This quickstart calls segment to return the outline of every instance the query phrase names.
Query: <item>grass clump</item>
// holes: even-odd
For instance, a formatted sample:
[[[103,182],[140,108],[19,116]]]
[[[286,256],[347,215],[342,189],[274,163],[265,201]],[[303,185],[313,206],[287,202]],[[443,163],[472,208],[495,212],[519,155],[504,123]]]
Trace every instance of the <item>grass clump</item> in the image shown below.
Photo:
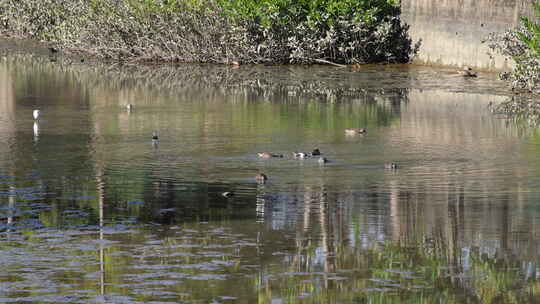
[[[47,0],[3,0],[0,5],[0,33],[5,36],[12,36],[43,40],[55,43],[68,50],[83,52],[107,59],[138,61],[169,61],[225,63],[235,61],[242,63],[314,63],[321,59],[341,63],[408,62],[417,49],[408,36],[408,27],[401,24],[399,4],[394,0],[368,0],[364,1],[342,0],[167,0],[73,0],[69,1]]]

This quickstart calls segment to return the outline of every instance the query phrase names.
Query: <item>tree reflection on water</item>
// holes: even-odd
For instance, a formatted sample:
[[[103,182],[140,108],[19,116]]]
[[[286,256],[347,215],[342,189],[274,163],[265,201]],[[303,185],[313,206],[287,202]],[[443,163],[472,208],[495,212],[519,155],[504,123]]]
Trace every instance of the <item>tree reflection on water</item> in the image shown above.
[[[145,67],[101,70],[99,66],[73,66],[11,58],[0,63],[0,244],[0,301],[125,302],[138,301],[272,303],[471,303],[534,303],[538,301],[538,220],[536,186],[539,180],[536,136],[524,136],[518,127],[490,115],[486,101],[504,97],[492,95],[497,84],[489,81],[452,84],[444,71],[406,67],[369,67],[360,72],[324,67],[258,67],[234,69],[212,66]],[[298,160],[289,155],[293,151],[310,151],[317,147],[332,161],[322,166],[313,158]],[[43,112],[37,137],[30,112],[38,103]],[[344,136],[344,128],[368,128],[366,136]],[[261,160],[255,154],[264,150],[286,155],[282,158]],[[150,134],[159,129],[160,143],[153,148]],[[383,164],[393,160],[400,165],[397,170],[385,170]],[[270,176],[265,184],[255,182],[258,171]],[[135,105],[128,114],[124,104]],[[234,192],[234,196],[223,197],[225,191]]]

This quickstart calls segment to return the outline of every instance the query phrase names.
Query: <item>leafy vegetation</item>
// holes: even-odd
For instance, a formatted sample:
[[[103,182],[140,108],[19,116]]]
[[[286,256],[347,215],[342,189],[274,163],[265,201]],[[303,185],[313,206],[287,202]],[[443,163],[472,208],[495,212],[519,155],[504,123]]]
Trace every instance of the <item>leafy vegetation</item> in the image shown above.
[[[494,51],[510,58],[515,62],[515,66],[511,72],[507,72],[501,73],[501,78],[510,82],[515,93],[526,93],[516,95],[511,97],[506,101],[491,107],[492,112],[499,114],[507,114],[516,121],[523,122],[528,125],[535,126],[540,125],[540,103],[536,100],[535,95],[540,93],[540,25],[538,21],[524,16],[520,18],[520,25],[514,29],[510,29],[502,33],[492,33],[487,40],[488,46]],[[532,3],[536,19],[540,19],[540,5],[537,1]]]
[[[173,61],[232,63],[312,63],[323,60],[341,63],[408,62],[419,46],[413,44],[407,33],[408,27],[401,24],[399,17],[400,9],[396,0],[374,0],[364,1],[342,0],[266,0],[262,1],[248,0],[77,0],[70,1],[40,0],[25,1],[5,0],[0,5],[0,30],[1,35],[37,39],[55,43],[67,50],[95,55],[107,59],[137,61]]]
[[[489,36],[487,40],[488,46],[494,51],[510,58],[515,62],[515,66],[512,72],[500,74],[502,78],[510,81],[512,85],[513,89],[524,90],[533,93],[540,93],[540,26],[538,22],[526,17],[521,17],[520,25],[514,29],[510,29],[502,33],[494,33]],[[540,4],[537,2],[532,2],[536,19],[540,18]]]
[[[530,18],[522,16],[520,19],[522,25],[526,29],[527,33],[522,32],[518,31],[516,33],[520,41],[522,41],[535,56],[540,56],[540,25],[530,19]],[[536,16],[540,17],[540,6],[537,2],[532,2],[532,3]]]

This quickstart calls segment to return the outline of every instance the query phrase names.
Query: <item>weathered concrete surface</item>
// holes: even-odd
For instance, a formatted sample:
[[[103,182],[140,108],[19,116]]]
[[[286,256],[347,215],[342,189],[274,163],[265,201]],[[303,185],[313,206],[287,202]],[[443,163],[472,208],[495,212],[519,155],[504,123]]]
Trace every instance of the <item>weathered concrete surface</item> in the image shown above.
[[[402,0],[402,21],[410,25],[409,32],[414,41],[422,39],[421,49],[414,62],[420,64],[451,66],[459,67],[470,66],[478,69],[494,71],[509,70],[513,64],[512,60],[507,60],[499,55],[490,56],[488,46],[482,42],[490,32],[501,32],[519,24],[519,16],[533,16],[532,7],[530,0]]]

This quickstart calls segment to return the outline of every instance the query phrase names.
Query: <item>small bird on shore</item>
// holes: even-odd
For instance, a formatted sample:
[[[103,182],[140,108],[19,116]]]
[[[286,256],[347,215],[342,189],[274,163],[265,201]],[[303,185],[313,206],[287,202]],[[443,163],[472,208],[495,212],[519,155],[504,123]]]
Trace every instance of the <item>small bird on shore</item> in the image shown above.
[[[133,105],[131,104],[127,104],[126,107],[127,111],[130,112],[132,111],[133,107]]]
[[[40,110],[36,109],[34,109],[33,112],[33,116],[34,120],[37,120],[40,115]]]
[[[269,178],[263,173],[260,173],[255,176],[256,181],[262,183],[267,182],[265,181]]]
[[[329,160],[324,157],[320,157],[318,160],[319,163],[322,164],[329,162],[327,161]]]
[[[349,129],[345,129],[345,134],[348,135],[365,134],[367,133],[367,130],[363,128],[347,128]]]

